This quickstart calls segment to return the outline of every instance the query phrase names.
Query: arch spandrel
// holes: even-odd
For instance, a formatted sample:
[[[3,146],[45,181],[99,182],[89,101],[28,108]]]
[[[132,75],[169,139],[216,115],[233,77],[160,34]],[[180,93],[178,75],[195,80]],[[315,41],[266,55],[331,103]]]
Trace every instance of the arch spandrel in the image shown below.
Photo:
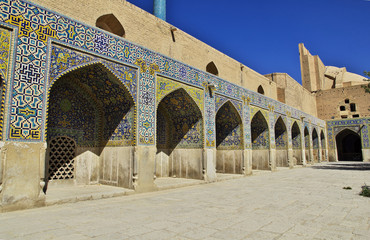
[[[137,69],[132,67],[103,60],[99,58],[68,49],[56,46],[52,46],[51,51],[51,55],[49,75],[48,82],[49,87],[58,79],[68,73],[87,66],[95,64],[101,64],[118,79],[120,80],[130,93],[135,103],[136,103],[137,90],[137,86],[138,76]]]
[[[83,133],[84,137],[79,136],[76,140],[80,146],[121,145],[133,145],[135,141],[135,126],[134,117],[136,109],[135,104],[126,86],[102,64],[98,63],[85,66],[69,72],[55,81],[49,90],[47,98],[47,111],[46,113],[47,121],[48,138],[62,134],[66,134],[70,136],[76,137],[73,131],[80,129]]]
[[[269,124],[270,121],[268,120],[270,120],[269,113],[267,110],[255,107],[251,107],[253,106],[249,107],[251,108],[251,119],[253,119],[253,118],[257,112],[260,112],[264,117],[265,121]]]
[[[204,105],[204,97],[203,90],[183,84],[178,82],[161,76],[157,76],[156,80],[156,106],[157,108],[159,104],[163,98],[164,98],[171,93],[179,89],[184,89],[189,96],[191,97],[198,107],[201,113],[203,113]]]
[[[158,105],[157,112],[157,135],[157,147],[162,147],[166,144],[168,144],[167,148],[173,149],[178,148],[202,148],[204,140],[203,137],[203,127],[202,114],[194,100],[183,88],[180,88],[171,92],[164,97]],[[162,123],[166,121],[166,125]]]
[[[240,117],[242,116],[242,103],[233,99],[230,99],[226,97],[216,94],[215,97],[215,112],[217,113],[220,108],[227,102],[229,101],[233,106],[238,113],[239,113]]]

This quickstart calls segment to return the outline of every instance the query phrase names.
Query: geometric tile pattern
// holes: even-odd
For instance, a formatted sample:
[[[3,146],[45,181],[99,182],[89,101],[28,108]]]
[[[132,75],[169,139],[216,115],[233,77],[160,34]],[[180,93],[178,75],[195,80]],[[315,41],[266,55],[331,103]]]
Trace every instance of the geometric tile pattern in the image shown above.
[[[7,30],[0,28],[0,95],[1,99],[0,120],[0,140],[2,140],[3,135],[4,113],[4,108],[6,92],[6,88],[8,81],[9,60],[10,56],[11,32]]]
[[[275,134],[275,139],[276,149],[287,149],[288,145],[288,135],[286,126],[284,122],[280,116],[276,121],[274,130]]]
[[[268,122],[267,122],[265,117],[264,116],[261,112],[262,111],[258,111],[253,117],[251,121],[252,148],[255,149],[269,149],[270,141]]]
[[[313,149],[318,149],[319,147],[319,140],[317,132],[315,128],[314,127],[312,134],[312,143]]]
[[[158,107],[158,111],[159,118],[157,119],[158,147],[171,149],[178,148],[203,148],[203,118],[200,110],[195,102],[183,88],[181,88],[172,92],[162,99]]]
[[[74,158],[76,154],[76,145],[73,139],[66,137],[56,137],[51,140],[49,146],[50,150],[49,157],[48,180],[74,179]]]
[[[109,140],[110,145],[134,145],[134,103],[129,93],[121,82],[101,63],[94,63],[67,73],[60,78],[52,85],[49,96],[48,125],[49,134],[48,139],[58,136],[62,136],[66,135],[71,137],[76,141],[79,146],[105,146]]]
[[[243,149],[243,127],[241,118],[238,112],[234,106],[234,104],[228,101],[223,104],[221,108],[219,108],[216,114],[216,143],[217,149],[224,150]]]
[[[292,132],[292,145],[293,149],[301,149],[301,133],[299,128],[299,124],[298,126],[297,122],[294,122],[291,130]]]

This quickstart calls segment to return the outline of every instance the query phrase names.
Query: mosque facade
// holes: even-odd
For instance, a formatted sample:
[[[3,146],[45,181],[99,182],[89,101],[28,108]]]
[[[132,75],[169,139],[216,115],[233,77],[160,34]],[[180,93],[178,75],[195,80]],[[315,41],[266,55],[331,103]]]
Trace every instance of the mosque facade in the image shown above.
[[[0,49],[1,102],[0,123],[0,210],[5,211],[44,205],[50,188],[59,183],[84,185],[102,184],[133,189],[139,192],[156,190],[155,178],[164,177],[189,178],[211,182],[217,180],[217,173],[252,175],[254,170],[276,170],[281,167],[304,166],[326,161],[351,160],[370,161],[369,130],[369,95],[364,94],[363,80],[342,68],[326,67],[317,56],[312,56],[303,45],[299,45],[303,86],[284,73],[261,75],[164,21],[163,0],[155,1],[158,18],[123,0],[33,0],[2,0],[0,4]]]

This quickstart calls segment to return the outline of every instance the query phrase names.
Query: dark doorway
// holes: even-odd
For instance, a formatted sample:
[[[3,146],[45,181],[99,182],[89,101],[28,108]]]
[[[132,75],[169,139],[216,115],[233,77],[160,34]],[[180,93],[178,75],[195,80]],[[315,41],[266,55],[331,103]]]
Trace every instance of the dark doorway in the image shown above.
[[[362,150],[361,137],[356,133],[348,129],[341,131],[336,137],[337,150],[338,156],[338,160],[341,161],[362,161]]]

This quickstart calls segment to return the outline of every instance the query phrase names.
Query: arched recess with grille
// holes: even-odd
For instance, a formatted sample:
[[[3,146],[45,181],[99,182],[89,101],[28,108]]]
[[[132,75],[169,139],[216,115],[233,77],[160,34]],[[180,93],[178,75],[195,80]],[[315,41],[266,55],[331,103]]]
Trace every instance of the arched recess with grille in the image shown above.
[[[71,71],[62,76],[54,82],[49,91],[48,99],[47,141],[49,146],[46,156],[46,166],[62,166],[54,161],[67,162],[62,156],[73,156],[66,153],[73,152],[68,148],[58,147],[59,141],[72,139],[75,143],[75,151],[74,160],[69,160],[71,167],[58,169],[46,167],[45,178],[51,181],[71,179],[75,182],[87,184],[100,183],[125,187],[132,187],[132,149],[135,144],[135,127],[134,123],[135,111],[135,104],[125,85],[102,63],[94,63]],[[54,172],[69,177],[63,178],[55,177]]]

